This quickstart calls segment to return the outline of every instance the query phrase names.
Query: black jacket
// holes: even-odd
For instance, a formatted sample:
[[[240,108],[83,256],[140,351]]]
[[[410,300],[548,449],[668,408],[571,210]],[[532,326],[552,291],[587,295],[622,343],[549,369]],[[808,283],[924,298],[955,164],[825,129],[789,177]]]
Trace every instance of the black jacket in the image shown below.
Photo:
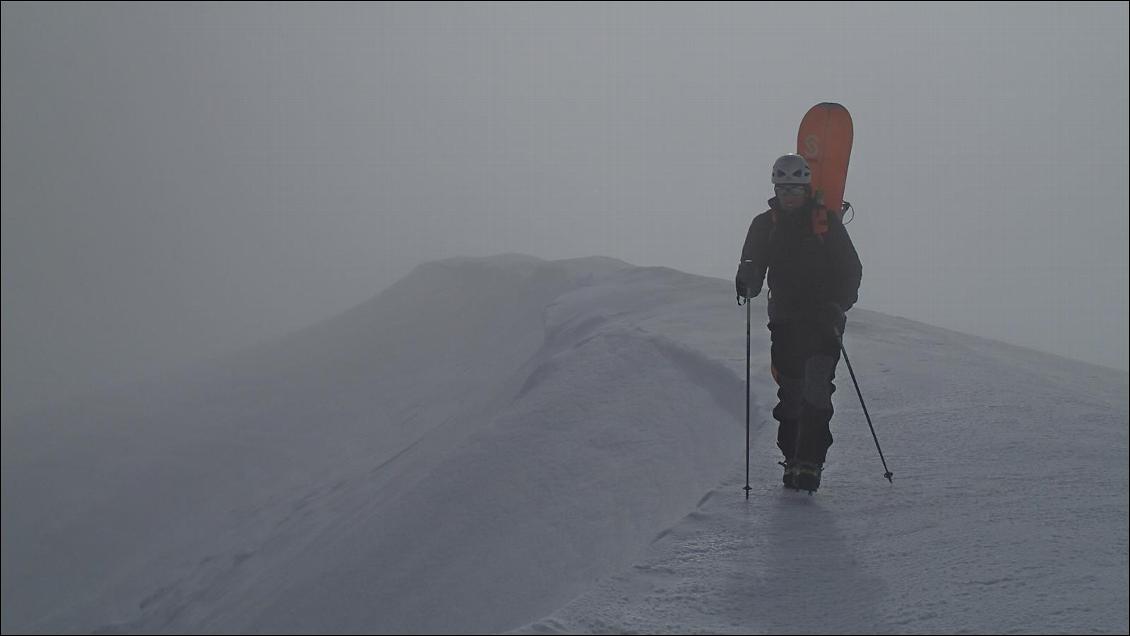
[[[813,228],[813,201],[802,208],[788,212],[781,210],[775,197],[769,201],[770,210],[755,217],[749,229],[742,252],[741,270],[752,292],[759,293],[767,273],[771,298],[773,302],[797,311],[804,311],[834,302],[845,311],[851,308],[857,300],[862,274],[862,266],[853,244],[838,215],[827,212],[827,232],[817,235]]]

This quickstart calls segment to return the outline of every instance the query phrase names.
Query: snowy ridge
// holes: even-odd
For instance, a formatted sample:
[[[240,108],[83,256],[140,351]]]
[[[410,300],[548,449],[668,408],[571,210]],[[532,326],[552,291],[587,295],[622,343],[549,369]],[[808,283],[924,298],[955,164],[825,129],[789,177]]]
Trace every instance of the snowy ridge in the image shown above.
[[[733,304],[732,283],[600,258],[552,262],[512,255],[430,262],[372,300],[341,316],[221,363],[163,378],[119,395],[3,424],[3,631],[202,632],[717,632],[1126,630],[1127,375],[856,309],[851,312],[847,345],[897,481],[887,486],[843,364],[826,486],[815,498],[780,492],[769,410],[773,402],[763,304],[754,305],[753,497],[744,501],[744,311]],[[808,610],[813,593],[823,600],[821,612]]]

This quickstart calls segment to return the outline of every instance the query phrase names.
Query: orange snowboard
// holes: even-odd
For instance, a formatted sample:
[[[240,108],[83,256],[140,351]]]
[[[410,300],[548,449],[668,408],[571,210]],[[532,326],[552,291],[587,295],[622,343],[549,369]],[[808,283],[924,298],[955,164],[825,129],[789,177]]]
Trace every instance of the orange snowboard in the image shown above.
[[[837,103],[824,102],[812,107],[805,115],[798,131],[797,152],[807,160],[812,171],[812,185],[818,199],[827,208],[838,215],[842,214],[843,199],[853,137],[853,127],[851,117],[847,109]]]

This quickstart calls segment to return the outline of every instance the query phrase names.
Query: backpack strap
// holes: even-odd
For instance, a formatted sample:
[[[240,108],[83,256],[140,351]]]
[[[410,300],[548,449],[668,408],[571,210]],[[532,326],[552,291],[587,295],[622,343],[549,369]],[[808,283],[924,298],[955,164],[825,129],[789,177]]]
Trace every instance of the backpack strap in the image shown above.
[[[828,209],[821,205],[814,208],[812,212],[812,228],[813,234],[823,241],[824,235],[829,231],[828,220]]]
[[[820,204],[813,207],[811,213],[812,231],[814,236],[822,243],[824,242],[824,236],[829,230],[828,213],[828,209]],[[770,209],[772,223],[775,227],[779,220],[777,208]]]

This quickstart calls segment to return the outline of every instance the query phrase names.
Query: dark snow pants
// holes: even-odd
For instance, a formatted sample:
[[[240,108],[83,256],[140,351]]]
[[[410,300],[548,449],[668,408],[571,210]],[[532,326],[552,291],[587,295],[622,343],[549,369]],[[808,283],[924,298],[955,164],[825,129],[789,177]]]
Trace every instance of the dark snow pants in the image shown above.
[[[830,429],[830,421],[833,414],[832,395],[836,389],[833,381],[840,356],[839,342],[832,333],[830,326],[820,324],[815,318],[807,316],[793,317],[786,321],[770,321],[771,341],[771,355],[774,377],[779,387],[778,396],[779,401],[772,414],[778,422],[778,445],[788,462],[797,461],[823,464],[833,439]],[[842,334],[844,324],[837,325]]]

